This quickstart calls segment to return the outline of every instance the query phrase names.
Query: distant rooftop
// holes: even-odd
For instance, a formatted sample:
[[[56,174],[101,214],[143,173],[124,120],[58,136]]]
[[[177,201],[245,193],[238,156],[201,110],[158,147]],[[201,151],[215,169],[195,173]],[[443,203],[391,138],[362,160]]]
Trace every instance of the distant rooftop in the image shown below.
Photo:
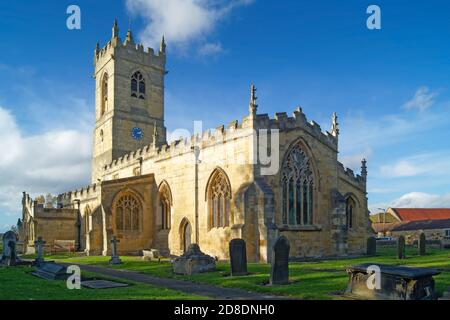
[[[413,221],[436,220],[445,220],[450,219],[450,208],[389,208],[387,212],[391,212],[394,216],[398,217],[399,221]]]
[[[433,220],[411,221],[402,222],[386,223],[373,223],[372,226],[373,230],[377,233],[380,232],[385,232],[389,231],[393,232],[398,231],[408,231],[423,230],[446,229],[450,229],[450,219],[439,220]]]

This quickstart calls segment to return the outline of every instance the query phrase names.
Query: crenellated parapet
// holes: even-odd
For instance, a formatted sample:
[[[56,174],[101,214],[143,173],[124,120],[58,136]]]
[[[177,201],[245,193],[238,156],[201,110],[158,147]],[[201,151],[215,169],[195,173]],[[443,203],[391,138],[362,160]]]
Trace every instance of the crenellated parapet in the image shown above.
[[[277,129],[281,131],[279,132],[300,129],[305,131],[333,149],[337,151],[338,145],[337,137],[328,131],[323,132],[320,125],[314,121],[308,121],[300,106],[294,112],[292,116],[288,116],[285,112],[276,113],[273,119],[266,114],[257,115],[255,123],[255,129]]]
[[[156,162],[193,152],[191,148],[195,145],[203,149],[216,145],[221,144],[251,135],[262,129],[278,129],[280,132],[300,129],[305,131],[337,152],[337,138],[332,134],[327,131],[323,132],[320,125],[313,121],[308,121],[301,108],[297,108],[294,112],[292,117],[288,117],[287,113],[276,113],[274,118],[270,118],[267,114],[261,114],[256,116],[253,123],[249,122],[249,117],[244,118],[240,124],[238,120],[231,121],[227,126],[221,125],[211,130],[207,130],[201,133],[193,135],[191,137],[173,141],[169,144],[158,145],[152,144],[139,149],[119,157],[103,167],[104,175],[132,165],[138,165],[139,162],[151,159]]]
[[[146,48],[141,44],[134,43],[132,31],[128,30],[125,41],[122,41],[119,36],[119,31],[117,25],[117,21],[114,22],[112,38],[101,48],[98,42],[94,52],[94,65],[98,65],[101,66],[109,60],[118,57],[125,57],[131,55],[135,55],[140,62],[141,60],[143,64],[159,67],[164,71],[166,60],[166,44],[163,36],[159,50],[157,52],[152,48],[148,47]]]
[[[365,191],[366,189],[366,176],[365,178],[363,174],[355,174],[355,173],[352,169],[348,168],[347,168],[340,162],[338,162],[338,176],[356,187],[360,189]]]
[[[65,208],[73,206],[75,200],[80,200],[78,201],[82,202],[90,200],[97,198],[101,192],[101,184],[92,184],[76,190],[67,192],[62,194],[58,195],[58,203],[61,207]]]
[[[221,125],[213,129],[207,130],[190,136],[190,137],[172,141],[170,144],[151,144],[132,152],[126,154],[114,160],[102,168],[105,174],[133,165],[137,165],[142,161],[150,159],[156,162],[161,161],[190,153],[192,153],[192,147],[197,146],[203,149],[252,135],[254,131],[251,127],[244,127],[236,120],[232,120],[227,126]]]

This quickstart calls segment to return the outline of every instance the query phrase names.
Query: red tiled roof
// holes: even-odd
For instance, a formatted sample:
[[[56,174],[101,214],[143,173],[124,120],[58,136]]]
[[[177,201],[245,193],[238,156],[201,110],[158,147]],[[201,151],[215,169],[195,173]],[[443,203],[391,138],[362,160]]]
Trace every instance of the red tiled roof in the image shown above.
[[[450,208],[391,208],[397,215],[401,221],[413,221],[434,220],[443,220],[450,219]]]

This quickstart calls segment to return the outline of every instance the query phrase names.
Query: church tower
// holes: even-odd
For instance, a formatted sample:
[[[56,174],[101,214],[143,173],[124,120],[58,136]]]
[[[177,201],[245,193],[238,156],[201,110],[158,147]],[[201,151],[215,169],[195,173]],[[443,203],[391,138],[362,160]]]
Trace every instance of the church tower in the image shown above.
[[[158,53],[150,48],[144,51],[143,45],[134,43],[132,33],[129,29],[123,42],[120,38],[116,19],[112,29],[112,38],[102,49],[97,42],[94,54],[94,76],[96,85],[95,96],[95,125],[93,137],[92,183],[96,183],[102,179],[102,167],[108,164],[113,160],[135,150],[155,142],[157,146],[166,142],[166,129],[164,125],[164,83],[166,56],[166,45],[163,37]]]

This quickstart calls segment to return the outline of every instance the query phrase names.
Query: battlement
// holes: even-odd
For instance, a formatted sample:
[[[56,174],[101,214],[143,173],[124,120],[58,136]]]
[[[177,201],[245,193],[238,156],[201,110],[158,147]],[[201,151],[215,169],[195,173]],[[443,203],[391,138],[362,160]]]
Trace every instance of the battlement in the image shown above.
[[[169,144],[159,145],[151,144],[116,159],[102,168],[105,173],[110,172],[132,165],[137,165],[140,161],[151,158],[157,161],[166,159],[189,153],[192,153],[193,146],[197,146],[202,149],[218,144],[248,136],[262,129],[278,129],[280,132],[295,129],[303,129],[331,148],[337,151],[338,145],[337,137],[328,132],[322,132],[320,125],[313,121],[308,122],[300,107],[294,111],[292,118],[285,113],[276,113],[274,118],[272,119],[266,114],[257,115],[254,124],[250,123],[248,117],[244,118],[240,124],[238,120],[231,121],[227,126],[221,125],[211,130],[207,130],[201,133],[193,135],[191,137],[173,141]]]
[[[72,205],[74,200],[76,200],[83,201],[88,199],[97,197],[99,194],[101,190],[101,185],[97,184],[93,184],[82,188],[64,193],[58,195],[58,204],[62,207],[64,208],[70,205]]]
[[[111,39],[106,43],[104,47],[101,48],[98,42],[94,52],[94,64],[96,65],[105,58],[109,59],[110,58],[114,59],[117,56],[125,56],[136,55],[138,60],[145,64],[152,65],[157,65],[164,67],[166,58],[165,53],[166,44],[164,38],[162,39],[159,51],[156,54],[154,49],[147,46],[146,50],[142,44],[136,44],[133,39],[132,31],[128,30],[125,41],[122,41],[119,35],[119,30],[117,26],[117,21],[114,21],[113,34]]]
[[[281,131],[284,131],[301,128],[309,133],[325,144],[337,151],[338,145],[338,137],[327,131],[323,132],[320,125],[314,121],[308,121],[305,115],[299,106],[293,113],[292,117],[289,117],[286,112],[281,112],[275,114],[274,118],[270,118],[267,114],[263,114],[257,115],[256,120],[256,129],[277,129]]]
[[[154,49],[149,47],[145,50],[142,44],[127,43],[123,43],[118,39],[113,39],[108,41],[104,47],[98,51],[95,52],[94,60],[94,64],[97,65],[98,63],[106,58],[108,59],[112,57],[132,54],[137,55],[137,58],[145,64],[152,65],[158,65],[163,67],[165,63],[165,54],[161,52],[155,53]]]
[[[354,171],[349,168],[347,168],[340,162],[338,162],[338,172],[340,177],[343,177],[347,179],[347,181],[358,186],[358,187],[363,188],[365,189],[366,183],[366,179],[362,176],[359,174],[355,174]]]

